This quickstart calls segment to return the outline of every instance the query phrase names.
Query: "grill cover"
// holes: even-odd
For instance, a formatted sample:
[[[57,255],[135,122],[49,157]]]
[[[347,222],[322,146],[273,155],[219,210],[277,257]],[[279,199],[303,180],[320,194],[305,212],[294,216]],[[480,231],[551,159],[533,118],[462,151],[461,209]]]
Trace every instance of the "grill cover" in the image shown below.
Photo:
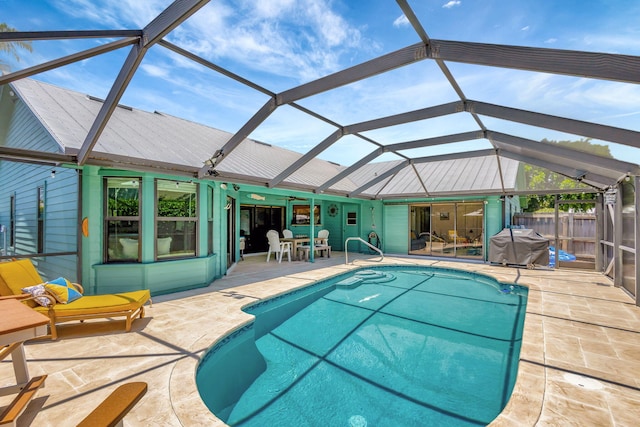
[[[549,240],[543,237],[531,229],[514,229],[506,228],[490,238],[489,253],[489,262],[493,263],[522,265],[526,266],[535,264],[538,265],[549,265]]]

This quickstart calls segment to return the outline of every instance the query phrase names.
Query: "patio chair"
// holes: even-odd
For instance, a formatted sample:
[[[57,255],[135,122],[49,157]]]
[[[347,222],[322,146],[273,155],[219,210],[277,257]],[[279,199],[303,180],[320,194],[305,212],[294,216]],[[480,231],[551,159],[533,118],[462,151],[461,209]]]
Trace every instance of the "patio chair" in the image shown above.
[[[322,239],[319,243],[319,245],[328,245],[329,230],[323,229],[318,232],[318,239]]]
[[[266,235],[269,243],[269,247],[267,257],[267,262],[271,261],[270,260],[271,253],[274,253],[275,257],[280,264],[284,253],[288,255],[288,261],[291,262],[291,242],[282,242],[280,241],[278,232],[274,230],[269,230]]]
[[[313,246],[316,254],[321,254],[326,251],[328,258],[331,254],[331,247],[328,243],[329,231],[325,229],[323,229],[318,232],[318,236],[319,242]]]
[[[283,237],[286,238],[293,238],[293,232],[291,230],[285,229],[283,231]]]
[[[62,278],[47,282],[43,280],[29,259],[23,259],[6,262],[0,262],[0,296],[13,298],[21,300],[35,310],[49,317],[49,335],[53,341],[57,339],[57,332],[56,325],[60,323],[79,320],[80,322],[89,319],[125,317],[125,330],[130,332],[133,319],[144,317],[144,305],[151,301],[149,289],[114,294],[94,295],[84,295],[82,286]]]

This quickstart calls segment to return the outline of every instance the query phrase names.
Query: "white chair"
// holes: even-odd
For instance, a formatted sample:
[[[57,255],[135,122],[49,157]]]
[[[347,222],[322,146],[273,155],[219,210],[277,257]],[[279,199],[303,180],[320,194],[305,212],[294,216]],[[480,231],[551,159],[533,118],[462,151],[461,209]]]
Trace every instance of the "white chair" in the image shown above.
[[[246,244],[246,239],[244,236],[239,238],[239,247],[241,260],[244,260],[244,252]]]
[[[313,247],[317,255],[317,253],[327,252],[327,257],[331,257],[331,247],[328,243],[329,231],[325,229],[318,231],[318,238],[319,242]]]
[[[122,252],[123,258],[128,259],[138,259],[138,241],[134,239],[126,238],[120,238],[119,241],[122,246],[123,251]]]
[[[284,253],[288,254],[288,261],[291,262],[291,242],[280,242],[279,236],[278,232],[274,230],[269,230],[266,235],[268,239],[269,244],[269,248],[267,258],[267,262],[271,261],[270,260],[271,253],[274,253],[275,257],[280,264]]]
[[[319,245],[328,245],[329,230],[323,229],[318,232],[318,239],[322,239],[319,243]]]
[[[285,229],[283,231],[283,237],[286,238],[293,238],[293,232],[291,230]]]
[[[162,238],[158,238],[157,241],[157,254],[160,255],[166,255],[170,253],[170,247],[172,239],[172,237],[166,237]]]

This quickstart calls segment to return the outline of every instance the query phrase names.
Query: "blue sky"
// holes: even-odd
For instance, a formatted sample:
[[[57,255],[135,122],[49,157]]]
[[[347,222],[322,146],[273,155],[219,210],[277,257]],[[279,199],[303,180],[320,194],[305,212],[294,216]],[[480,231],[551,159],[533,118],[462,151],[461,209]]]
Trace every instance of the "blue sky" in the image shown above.
[[[279,92],[420,41],[394,0],[323,1],[319,0],[213,1],[167,36],[167,40],[272,91]],[[412,0],[408,1],[431,38],[438,39],[625,54],[640,56],[640,3],[636,0],[529,1]],[[600,123],[640,131],[640,86],[628,84],[447,62],[448,67],[469,99]],[[157,110],[235,133],[267,100],[267,96],[177,55],[158,45],[149,50],[120,103],[148,111]],[[435,62],[427,60],[299,101],[303,105],[342,125],[459,100]],[[133,28],[143,28],[172,1],[166,0],[0,0],[0,21],[22,31]],[[336,128],[287,106],[278,108],[250,137],[257,139],[304,153],[331,134]],[[105,98],[128,52],[126,48],[38,75],[39,80]],[[479,129],[468,114],[458,114],[364,133],[383,145]],[[32,54],[24,53],[19,64],[0,56],[16,70],[102,44],[108,40],[34,41]],[[321,154],[321,157],[347,166],[376,148],[372,145],[349,135]],[[580,139],[576,136],[484,117],[483,122],[489,129],[532,139]],[[420,156],[491,147],[486,140],[424,148],[408,154]],[[612,154],[617,158],[640,163],[640,150],[611,143]],[[384,160],[397,157],[389,153]]]

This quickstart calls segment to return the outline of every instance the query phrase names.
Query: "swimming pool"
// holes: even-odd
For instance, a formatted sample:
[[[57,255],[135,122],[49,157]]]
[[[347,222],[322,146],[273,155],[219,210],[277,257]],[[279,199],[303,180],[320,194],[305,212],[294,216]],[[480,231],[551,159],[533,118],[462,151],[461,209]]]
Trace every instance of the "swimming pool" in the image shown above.
[[[256,316],[255,322],[237,331],[214,345],[201,360],[195,377],[202,398],[211,411],[230,425],[245,426],[326,426],[486,425],[498,415],[507,403],[515,382],[528,289],[517,285],[502,284],[487,276],[455,270],[430,267],[385,267],[359,271],[354,274],[320,282],[306,288],[252,305],[246,310]]]

